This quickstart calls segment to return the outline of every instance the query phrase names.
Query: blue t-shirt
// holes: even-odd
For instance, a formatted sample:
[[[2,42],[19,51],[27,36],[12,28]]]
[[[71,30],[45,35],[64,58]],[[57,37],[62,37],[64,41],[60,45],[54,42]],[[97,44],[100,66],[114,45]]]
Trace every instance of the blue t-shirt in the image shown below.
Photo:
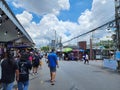
[[[52,54],[51,52],[48,56],[49,66],[52,67],[56,67],[57,62],[56,64],[57,59],[57,55],[56,54],[52,52]]]

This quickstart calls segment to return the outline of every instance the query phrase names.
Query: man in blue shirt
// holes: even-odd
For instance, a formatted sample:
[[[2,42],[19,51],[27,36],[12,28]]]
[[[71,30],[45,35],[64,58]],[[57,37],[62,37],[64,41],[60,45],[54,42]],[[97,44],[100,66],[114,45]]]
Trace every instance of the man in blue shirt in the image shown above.
[[[51,84],[54,85],[55,78],[56,74],[56,67],[59,67],[56,53],[54,53],[54,49],[52,49],[52,51],[48,56],[48,65],[50,69],[50,74],[51,80]]]

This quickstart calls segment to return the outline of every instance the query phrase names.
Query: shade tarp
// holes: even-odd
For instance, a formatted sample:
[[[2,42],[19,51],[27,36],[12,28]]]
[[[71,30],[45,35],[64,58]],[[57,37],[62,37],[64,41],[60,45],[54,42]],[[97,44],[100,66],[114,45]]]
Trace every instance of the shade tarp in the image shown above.
[[[79,52],[81,50],[77,49],[74,49],[71,51],[75,52]]]
[[[84,52],[85,50],[84,49],[80,49],[80,52]]]
[[[63,48],[63,52],[68,52],[72,51],[72,48]]]

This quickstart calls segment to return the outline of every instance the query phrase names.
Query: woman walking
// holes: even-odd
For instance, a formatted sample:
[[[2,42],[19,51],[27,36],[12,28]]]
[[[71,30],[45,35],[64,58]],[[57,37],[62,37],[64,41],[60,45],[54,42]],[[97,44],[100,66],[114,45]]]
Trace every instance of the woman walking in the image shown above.
[[[9,51],[7,51],[3,60],[1,64],[2,70],[2,76],[1,80],[2,84],[2,90],[13,90],[13,85],[15,78],[16,75],[16,79],[18,82],[19,78],[19,71],[18,66],[13,57]]]

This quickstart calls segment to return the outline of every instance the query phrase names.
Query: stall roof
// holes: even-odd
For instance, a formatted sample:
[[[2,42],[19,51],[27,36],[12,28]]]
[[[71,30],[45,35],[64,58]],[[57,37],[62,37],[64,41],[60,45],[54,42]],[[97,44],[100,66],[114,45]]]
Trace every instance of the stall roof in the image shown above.
[[[20,39],[24,40],[25,42],[26,43],[31,44],[33,47],[34,43],[33,41],[27,32],[25,30],[18,20],[12,12],[11,9],[10,9],[5,1],[6,0],[0,0],[0,42],[5,42],[14,41]]]

